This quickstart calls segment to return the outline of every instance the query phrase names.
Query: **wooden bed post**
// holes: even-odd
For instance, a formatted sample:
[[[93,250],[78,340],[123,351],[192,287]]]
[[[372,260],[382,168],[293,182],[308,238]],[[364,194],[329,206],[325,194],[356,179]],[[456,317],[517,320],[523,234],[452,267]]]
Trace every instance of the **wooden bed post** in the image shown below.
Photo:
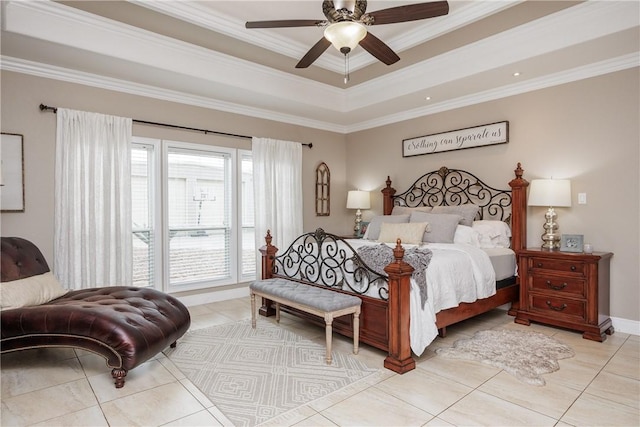
[[[272,278],[274,257],[278,250],[278,248],[271,244],[272,240],[272,237],[268,229],[265,238],[266,245],[259,248],[259,250],[262,256],[262,279],[264,280]],[[275,314],[275,309],[271,305],[271,301],[264,298],[262,298],[262,305],[259,310],[259,314],[263,316],[270,316]]]
[[[527,196],[526,192],[529,184],[522,176],[524,171],[521,167],[521,163],[519,161],[515,170],[515,178],[508,183],[512,189],[512,213],[511,222],[512,236],[511,247],[516,253],[516,264],[517,262],[518,251],[526,248],[527,244],[527,236],[526,232],[527,228]],[[512,316],[516,316],[520,303],[518,300],[512,302],[510,307],[507,313]],[[520,275],[515,279],[519,285],[524,286],[520,281]]]
[[[391,181],[389,175],[386,182],[386,187],[381,191],[383,194],[383,215],[390,215],[393,209],[393,196],[397,191],[391,187]]]
[[[403,260],[404,250],[398,238],[394,253],[394,261],[384,268],[389,277],[388,320],[388,331],[389,335],[388,354],[384,361],[384,367],[398,373],[402,374],[411,370],[415,369],[415,361],[412,357],[410,343],[410,291],[411,285],[410,281],[414,268]]]
[[[521,163],[517,162],[517,167],[514,171],[516,177],[508,183],[512,190],[512,200],[511,221],[512,237],[511,248],[516,252],[522,249],[526,248],[527,208],[527,199],[526,190],[529,184],[522,176],[524,171],[521,167]]]

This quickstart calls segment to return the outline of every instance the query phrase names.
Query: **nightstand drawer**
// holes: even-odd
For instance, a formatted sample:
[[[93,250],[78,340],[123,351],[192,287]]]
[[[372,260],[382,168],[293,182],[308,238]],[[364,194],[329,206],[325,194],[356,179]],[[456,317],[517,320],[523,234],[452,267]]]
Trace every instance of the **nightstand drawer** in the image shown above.
[[[585,264],[584,262],[569,260],[565,260],[537,257],[532,257],[530,267],[534,269],[546,270],[550,271],[561,272],[585,275]]]
[[[533,275],[531,278],[530,289],[534,291],[551,292],[557,292],[561,294],[570,294],[582,297],[586,297],[586,281],[581,279],[557,276]]]
[[[556,298],[546,295],[530,295],[531,299],[531,311],[543,312],[551,318],[555,317],[564,316],[575,318],[585,319],[586,307],[586,301],[560,298]]]

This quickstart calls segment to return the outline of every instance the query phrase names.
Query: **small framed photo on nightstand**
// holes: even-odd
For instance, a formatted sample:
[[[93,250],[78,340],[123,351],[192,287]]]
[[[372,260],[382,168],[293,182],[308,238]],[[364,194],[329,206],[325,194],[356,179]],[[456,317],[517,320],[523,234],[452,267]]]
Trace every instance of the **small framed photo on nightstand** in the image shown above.
[[[364,234],[365,234],[369,224],[369,222],[361,222],[360,225],[360,227],[356,236],[356,238],[363,238]]]
[[[566,252],[570,252],[583,253],[583,235],[569,234],[562,234],[561,238],[561,242],[560,251]]]

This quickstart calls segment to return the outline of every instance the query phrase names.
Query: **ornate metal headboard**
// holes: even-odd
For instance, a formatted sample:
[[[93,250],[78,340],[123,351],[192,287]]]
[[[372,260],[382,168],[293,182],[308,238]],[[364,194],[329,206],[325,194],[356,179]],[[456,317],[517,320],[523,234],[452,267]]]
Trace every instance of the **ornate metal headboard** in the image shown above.
[[[505,190],[496,189],[486,184],[472,173],[462,170],[441,167],[439,170],[430,172],[417,179],[405,192],[392,196],[393,206],[405,206],[409,207],[428,206],[454,206],[472,203],[478,205],[480,209],[476,219],[492,219],[510,222],[512,201],[511,189]],[[390,187],[390,179],[386,185]]]

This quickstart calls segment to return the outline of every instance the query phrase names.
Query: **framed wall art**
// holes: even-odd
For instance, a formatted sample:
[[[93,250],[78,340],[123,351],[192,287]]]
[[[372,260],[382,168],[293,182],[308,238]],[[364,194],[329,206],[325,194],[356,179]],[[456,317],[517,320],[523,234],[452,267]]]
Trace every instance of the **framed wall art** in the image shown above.
[[[462,149],[472,148],[504,143],[508,143],[509,121],[502,121],[488,124],[417,137],[403,140],[402,151],[403,157],[408,157]]]
[[[567,252],[572,252],[583,253],[583,235],[569,234],[562,234],[561,238],[561,242],[560,251]]]
[[[330,171],[326,163],[322,162],[316,169],[316,187],[315,191],[316,205],[316,216],[330,216]]]
[[[6,133],[2,133],[0,141],[0,210],[3,212],[24,212],[25,208],[24,197],[24,164],[23,135]]]

